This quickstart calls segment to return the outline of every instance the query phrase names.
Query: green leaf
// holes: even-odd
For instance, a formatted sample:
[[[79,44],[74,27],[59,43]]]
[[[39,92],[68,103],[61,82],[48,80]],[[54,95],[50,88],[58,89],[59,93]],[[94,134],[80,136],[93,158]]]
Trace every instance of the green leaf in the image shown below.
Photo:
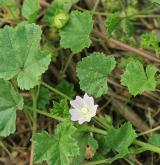
[[[79,149],[78,145],[76,141],[73,137],[74,132],[75,134],[76,129],[71,123],[67,122],[62,122],[64,123],[59,124],[56,129],[54,135],[50,135],[46,132],[44,131],[40,133],[33,135],[32,140],[32,141],[35,145],[34,155],[35,161],[35,162],[40,163],[46,160],[49,165],[69,165],[73,158],[74,157],[79,155]]]
[[[110,34],[120,29],[121,24],[121,20],[120,13],[116,13],[118,12],[114,13],[108,16],[106,22],[106,26],[109,33]]]
[[[110,150],[110,148],[108,146],[108,142],[106,138],[106,136],[98,135],[96,135],[96,138],[98,142],[99,148],[99,150],[100,154],[105,156]]]
[[[63,99],[58,102],[53,102],[53,109],[51,111],[52,114],[65,118],[70,118],[69,108],[67,100]]]
[[[136,7],[136,6],[138,2],[138,0],[131,0],[130,3],[131,5]]]
[[[159,41],[159,40],[157,36],[156,37],[156,32],[154,31],[151,32],[153,33],[148,33],[142,34],[140,38],[141,40],[141,46],[145,48],[149,48],[154,49],[157,54],[158,54],[158,53],[160,49],[159,48],[159,43],[158,45]]]
[[[134,61],[129,62],[124,73],[121,78],[121,84],[128,87],[130,93],[135,96],[144,92],[145,91],[151,91],[155,90],[156,87],[155,74],[157,70],[154,66],[148,65],[146,68],[146,73],[144,70],[142,63],[138,62],[140,61],[132,60]]]
[[[72,160],[72,165],[74,165],[81,164],[87,157],[86,152],[87,148],[90,148],[91,153],[92,151],[93,156],[94,156],[98,148],[98,144],[96,140],[97,139],[95,139],[91,136],[89,134],[77,132],[77,134],[75,136],[76,140],[77,139],[80,150],[80,155],[74,158],[73,162]]]
[[[64,80],[55,88],[57,89],[66,95],[71,98],[75,98],[73,97],[77,94],[76,93],[74,90],[74,85],[73,84],[68,82],[69,81]],[[62,97],[58,95],[56,98],[60,100],[60,99],[64,99]]]
[[[53,20],[54,16],[55,16],[59,13],[64,12],[68,13],[73,4],[77,3],[79,0],[68,0],[70,1],[66,0],[54,0],[50,6],[48,8],[46,12],[44,17],[47,23],[51,26],[52,26],[53,22]]]
[[[113,56],[106,56],[105,54],[97,52],[95,52],[90,55],[90,56],[83,58],[81,62],[78,63],[77,68],[77,73],[80,80],[80,85],[81,89],[93,96],[98,97],[102,95],[102,94],[106,94],[108,89],[107,82],[107,77],[111,72],[114,69],[116,62]]]
[[[30,22],[35,22],[38,12],[40,8],[39,0],[24,0],[23,6],[22,9],[22,15]]]
[[[12,133],[14,133],[16,129],[16,109],[20,109],[20,111],[23,107],[23,99],[21,95],[19,95],[12,86],[11,83],[5,80],[0,79],[0,117],[0,136],[5,137]]]
[[[39,96],[37,102],[38,105],[37,105],[39,109],[44,109],[46,106],[48,102],[49,104],[49,99],[51,95],[50,91],[46,88],[42,86],[40,87]]]
[[[128,19],[124,19],[122,23],[122,25],[124,32],[129,36],[127,37],[131,37],[133,35],[134,29],[132,22]]]
[[[160,134],[153,134],[149,140],[148,142],[153,145],[158,146],[156,147],[160,147]]]
[[[160,0],[150,0],[153,2],[160,4]]]
[[[91,42],[91,41],[89,36],[92,30],[93,26],[93,22],[91,14],[89,12],[85,12],[73,11],[72,12],[70,16],[70,19],[66,26],[65,27],[61,29],[60,34],[61,39],[60,41],[61,47],[66,48],[70,48],[74,54],[79,52],[83,49],[90,46]]]
[[[130,123],[126,123],[124,124],[119,128],[113,128],[109,130],[107,135],[106,138],[108,148],[113,149],[114,149],[121,154],[128,154],[129,152],[128,148],[133,142],[137,136],[134,129],[133,129],[131,124]]]
[[[28,90],[32,88],[36,85],[39,84],[39,79],[42,73],[44,73],[47,69],[50,62],[50,55],[45,52],[41,52],[39,46],[42,31],[41,30],[40,26],[33,24],[19,24],[16,28],[8,27],[8,26],[3,29],[0,30],[0,59],[1,63],[0,68],[0,78],[6,79],[7,80],[11,79],[16,76],[17,78],[18,85],[21,89],[25,89]]]

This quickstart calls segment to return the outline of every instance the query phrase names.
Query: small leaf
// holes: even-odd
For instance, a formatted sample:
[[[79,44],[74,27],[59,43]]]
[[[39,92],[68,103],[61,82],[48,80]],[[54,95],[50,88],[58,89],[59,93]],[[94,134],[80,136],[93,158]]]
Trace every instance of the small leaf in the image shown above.
[[[153,134],[149,140],[148,142],[153,145],[158,146],[156,147],[160,147],[160,134]]]
[[[22,9],[22,15],[30,22],[35,22],[38,12],[40,8],[39,0],[24,0],[23,6]]]
[[[64,80],[55,88],[57,89],[69,97],[72,98],[76,95],[76,92],[74,90],[74,85],[71,83],[65,80]],[[64,99],[62,97],[58,95],[56,98],[60,100],[60,99]]]
[[[91,14],[89,12],[85,12],[73,11],[72,12],[70,16],[70,19],[66,26],[65,27],[61,29],[60,34],[61,39],[60,41],[61,47],[66,48],[70,48],[74,54],[79,52],[83,49],[90,46],[91,42],[90,38],[89,36],[93,27],[93,22]]]
[[[154,49],[157,54],[158,54],[159,50],[160,50],[159,47],[159,40],[157,36],[156,37],[156,32],[154,31],[151,32],[153,33],[148,33],[142,34],[140,38],[141,40],[141,46],[145,48],[150,48]]]
[[[132,22],[128,19],[124,19],[122,23],[122,26],[125,33],[130,37],[133,35],[134,28]]]
[[[50,55],[45,52],[41,52],[39,43],[40,41],[42,31],[41,30],[40,26],[33,24],[23,24],[23,23],[18,25],[18,26],[14,28],[6,26],[6,27],[0,30],[0,59],[1,63],[0,68],[0,78],[2,78],[8,80],[12,79],[13,77],[17,77],[18,86],[22,89],[24,89],[28,90],[32,88],[36,85],[39,84],[39,80],[42,73],[44,73],[47,69],[51,59],[50,60]]]
[[[53,109],[51,111],[52,114],[65,118],[69,118],[70,117],[69,108],[67,101],[64,99],[63,99],[58,102],[53,102]]]
[[[40,163],[46,160],[49,165],[69,165],[73,158],[79,155],[79,148],[77,142],[73,136],[74,132],[75,134],[76,129],[72,124],[68,122],[64,122],[64,123],[59,124],[56,129],[54,135],[50,135],[46,132],[44,131],[40,133],[33,135],[32,140],[32,141],[35,145],[34,155],[35,159],[35,162]]]
[[[102,95],[102,94],[106,94],[108,89],[107,82],[107,77],[111,72],[114,69],[116,62],[113,56],[107,56],[106,58],[105,54],[97,52],[95,52],[90,55],[90,56],[83,58],[81,62],[78,63],[77,68],[77,74],[80,80],[80,85],[81,89],[93,96],[98,97]]]
[[[21,95],[19,95],[12,86],[10,82],[0,79],[0,117],[0,136],[5,137],[15,132],[16,128],[16,110],[17,108],[21,110],[23,107],[23,99]]]
[[[143,65],[138,61],[134,61],[129,62],[124,73],[121,78],[121,84],[128,87],[130,93],[135,96],[144,92],[145,91],[151,91],[155,90],[156,84],[155,78],[155,74],[157,70],[154,66],[148,65],[146,69],[146,74],[143,67]]]
[[[122,127],[115,129],[117,128],[113,128],[109,130],[107,136],[106,135],[106,140],[108,148],[113,149],[114,149],[121,154],[128,154],[129,152],[128,147],[132,144],[136,137],[137,136],[134,129],[133,129],[131,124],[130,123],[126,123],[121,126]]]
[[[114,32],[120,29],[121,24],[121,20],[120,13],[116,13],[118,12],[114,13],[108,16],[106,22],[106,26],[109,33],[110,35],[113,31]]]

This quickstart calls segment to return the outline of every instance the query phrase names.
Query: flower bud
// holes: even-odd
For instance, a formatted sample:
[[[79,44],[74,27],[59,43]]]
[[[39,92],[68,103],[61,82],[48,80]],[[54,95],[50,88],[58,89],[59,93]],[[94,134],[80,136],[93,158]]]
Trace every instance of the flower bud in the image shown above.
[[[63,12],[59,13],[53,17],[53,26],[54,26],[59,29],[60,29],[67,23],[69,19],[69,15],[67,13]]]

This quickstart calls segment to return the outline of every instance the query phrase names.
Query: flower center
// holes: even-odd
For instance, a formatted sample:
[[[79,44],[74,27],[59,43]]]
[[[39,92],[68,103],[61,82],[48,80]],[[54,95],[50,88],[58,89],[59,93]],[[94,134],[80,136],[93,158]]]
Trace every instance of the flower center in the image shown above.
[[[89,113],[89,109],[85,108],[82,108],[81,111],[84,115],[87,115]]]

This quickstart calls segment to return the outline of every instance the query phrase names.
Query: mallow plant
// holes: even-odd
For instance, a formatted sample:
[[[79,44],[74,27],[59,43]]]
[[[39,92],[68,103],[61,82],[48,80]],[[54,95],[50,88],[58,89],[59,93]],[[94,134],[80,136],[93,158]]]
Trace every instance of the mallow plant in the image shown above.
[[[30,157],[30,165],[45,162],[49,165],[81,165],[112,164],[120,159],[131,165],[135,164],[134,157],[144,152],[149,151],[156,154],[160,154],[160,134],[154,134],[148,138],[149,134],[160,129],[159,126],[144,131],[136,129],[135,124],[125,119],[117,124],[114,123],[113,117],[106,112],[101,112],[105,98],[111,90],[116,90],[108,84],[113,81],[109,78],[117,74],[116,69],[122,68],[118,73],[119,81],[116,85],[116,87],[125,89],[129,94],[129,100],[147,92],[156,91],[158,86],[158,77],[159,71],[156,64],[160,62],[158,55],[159,49],[157,45],[158,41],[154,33],[143,34],[140,38],[138,47],[135,42],[133,28],[135,19],[143,13],[136,10],[134,15],[123,15],[130,12],[124,8],[120,10],[125,10],[122,15],[119,11],[119,6],[114,6],[112,1],[110,1],[111,8],[109,13],[96,11],[99,3],[103,4],[107,2],[96,0],[92,10],[88,10],[77,5],[83,3],[76,0],[69,1],[65,0],[55,0],[50,4],[44,1],[32,0],[24,0],[21,8],[14,2],[10,0],[4,1],[0,1],[0,7],[8,11],[10,15],[9,20],[4,14],[2,20],[8,21],[0,30],[0,135],[1,139],[0,144],[3,149],[9,151],[4,144],[6,138],[10,137],[16,133],[16,120],[20,111],[24,114],[31,125],[32,132],[30,140],[31,144]],[[97,44],[109,44],[121,47],[128,51],[140,55],[142,59],[139,59],[136,55],[132,58],[126,60],[123,64],[125,67],[121,68],[122,63],[116,55],[122,51],[117,48],[116,52],[108,50],[94,47],[95,42]],[[53,64],[59,58],[63,59],[69,54],[65,59],[59,73],[60,83],[55,83],[53,76],[51,81],[45,78]],[[66,77],[66,73],[72,63],[72,59],[77,57],[78,60],[74,72],[77,85],[75,90],[71,82],[72,78]],[[39,126],[39,120],[40,116],[44,116],[48,120],[54,121],[56,124],[50,133],[46,129],[42,130]],[[156,56],[152,56],[142,51],[142,47],[148,51],[156,52]],[[97,28],[97,22],[99,16],[102,16],[101,21],[100,29]],[[50,29],[50,35],[51,39],[46,38],[46,29]],[[133,1],[130,6],[135,7]],[[122,8],[124,6],[123,1],[121,1]],[[58,35],[55,42],[53,38]],[[59,47],[54,51],[55,45]],[[148,40],[150,36],[154,39]],[[71,77],[73,73],[69,73]],[[11,161],[14,161],[11,156]],[[142,137],[146,135],[145,139]],[[107,104],[108,107],[112,106]]]

